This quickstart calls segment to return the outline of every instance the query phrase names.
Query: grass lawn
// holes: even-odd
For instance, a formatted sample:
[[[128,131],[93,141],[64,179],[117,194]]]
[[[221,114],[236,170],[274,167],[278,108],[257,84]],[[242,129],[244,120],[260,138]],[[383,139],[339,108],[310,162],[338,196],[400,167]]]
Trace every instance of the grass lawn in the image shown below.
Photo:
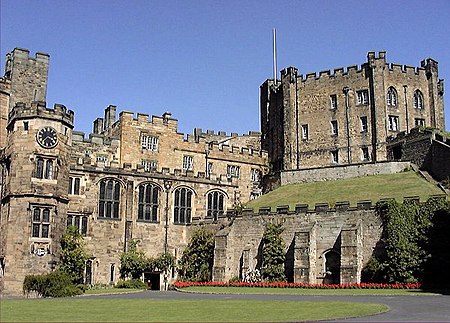
[[[294,295],[311,295],[332,296],[334,295],[339,296],[378,295],[386,296],[411,295],[437,295],[433,293],[415,289],[325,289],[291,288],[265,288],[257,287],[253,288],[245,287],[220,287],[198,286],[193,286],[180,289],[182,291],[202,293],[216,293],[239,294],[271,294]]]
[[[235,300],[171,300],[137,299],[133,300],[115,299],[108,300],[98,299],[74,298],[70,299],[43,299],[21,300],[1,300],[1,322],[58,322],[137,322],[278,322],[324,320],[367,315],[388,311],[387,305],[377,304],[342,302],[310,302]]]
[[[309,204],[310,209],[313,209],[315,204],[324,202],[333,205],[339,201],[349,201],[352,206],[356,206],[357,202],[363,200],[370,200],[374,203],[384,198],[394,198],[400,202],[406,197],[411,196],[419,196],[421,200],[426,201],[430,195],[443,194],[443,192],[436,186],[430,183],[412,171],[393,174],[369,176],[341,180],[287,185],[279,188],[254,200],[249,202],[245,207],[252,208],[256,211],[261,207],[271,207],[273,211],[278,206],[285,205],[289,205],[291,210],[294,210],[296,204]]]

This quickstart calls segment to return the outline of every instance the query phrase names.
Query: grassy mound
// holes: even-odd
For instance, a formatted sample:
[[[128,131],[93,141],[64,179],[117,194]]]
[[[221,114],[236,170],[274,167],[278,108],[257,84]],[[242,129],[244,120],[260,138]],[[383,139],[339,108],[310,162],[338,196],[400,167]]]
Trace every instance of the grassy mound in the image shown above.
[[[426,200],[430,195],[443,194],[443,192],[435,185],[427,181],[413,171],[392,174],[368,176],[341,180],[298,184],[294,184],[283,186],[248,203],[245,207],[252,208],[256,211],[261,207],[271,207],[273,211],[278,206],[285,205],[289,205],[292,211],[296,204],[309,204],[310,208],[314,208],[315,203],[329,203],[331,206],[340,201],[349,201],[352,206],[356,206],[357,202],[363,200],[372,200],[373,204],[381,199],[394,198],[399,201],[402,201],[404,197],[415,196],[419,196],[421,200]]]

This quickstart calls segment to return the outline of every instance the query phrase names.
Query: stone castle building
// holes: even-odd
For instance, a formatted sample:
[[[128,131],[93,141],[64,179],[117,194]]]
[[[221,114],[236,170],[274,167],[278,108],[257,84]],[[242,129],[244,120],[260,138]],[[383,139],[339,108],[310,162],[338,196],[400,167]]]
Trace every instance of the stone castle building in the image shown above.
[[[177,133],[178,121],[167,112],[160,116],[122,111],[117,115],[116,106],[107,106],[103,118],[97,118],[89,135],[74,130],[74,113],[61,104],[48,109],[46,102],[49,55],[40,53],[31,58],[28,50],[17,48],[7,55],[4,75],[0,80],[0,182],[1,202],[0,273],[2,294],[20,294],[25,275],[52,271],[58,263],[60,237],[68,224],[76,225],[85,237],[86,248],[90,256],[86,264],[85,283],[115,283],[119,278],[120,255],[132,238],[140,240],[139,247],[149,256],[157,256],[167,251],[179,259],[192,231],[197,225],[206,225],[219,230],[216,239],[214,280],[227,280],[257,266],[258,248],[262,234],[262,217],[242,217],[230,222],[226,219],[236,206],[258,197],[263,191],[261,179],[269,173],[315,167],[383,161],[387,159],[386,139],[402,129],[407,131],[417,125],[444,128],[443,81],[437,79],[437,62],[431,59],[425,60],[420,68],[386,64],[384,52],[368,54],[368,61],[359,69],[355,67],[320,73],[319,77],[309,74],[303,79],[294,67],[282,70],[281,80],[268,80],[261,87],[261,133],[253,132],[241,135],[195,129],[192,135]],[[379,236],[376,219],[365,207],[352,209],[344,205],[331,216],[303,211],[301,207],[297,211],[303,215],[289,219],[286,212],[280,211],[277,216],[289,224],[285,239],[291,243],[288,252],[290,279],[296,281],[319,282],[323,270],[320,259],[332,259],[341,282],[359,281],[361,267],[367,260]],[[157,288],[177,278],[173,270],[168,277],[159,272],[144,273],[144,278]]]
[[[420,126],[445,129],[443,96],[444,88],[443,80],[438,79],[438,63],[430,58],[422,61],[419,68],[386,63],[385,52],[368,52],[367,62],[361,65],[335,69],[332,74],[329,70],[300,76],[297,68],[289,67],[281,71],[281,80],[268,80],[261,85],[261,115],[262,149],[267,150],[272,171],[300,169],[331,165],[336,165],[383,161],[387,160],[386,144],[387,139],[402,131],[408,132],[415,127]]]

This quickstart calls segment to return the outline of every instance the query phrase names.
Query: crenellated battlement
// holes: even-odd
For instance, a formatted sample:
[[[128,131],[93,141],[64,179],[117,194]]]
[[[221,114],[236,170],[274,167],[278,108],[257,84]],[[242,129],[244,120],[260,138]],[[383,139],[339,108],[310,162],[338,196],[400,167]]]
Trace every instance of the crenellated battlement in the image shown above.
[[[371,210],[375,209],[377,203],[380,202],[394,200],[394,198],[384,198],[377,201],[367,200],[362,200],[358,201],[354,204],[352,204],[348,201],[338,201],[333,204],[327,202],[315,203],[314,205],[304,204],[297,204],[292,208],[288,205],[281,205],[273,208],[271,207],[261,207],[256,211],[252,208],[244,208],[242,215],[244,216],[267,215],[297,215],[311,213],[342,212],[360,210]],[[424,202],[430,198],[446,199],[447,195],[445,194],[440,194],[438,195],[431,195],[425,200],[421,200],[419,196],[408,196],[403,198],[403,202],[408,201],[415,203]]]
[[[222,152],[229,153],[237,155],[242,155],[253,156],[262,157],[266,158],[268,155],[266,151],[254,149],[246,147],[231,146],[229,145],[224,144],[220,144],[216,142],[213,142],[208,144],[208,149],[210,153],[218,152]]]
[[[394,73],[405,73],[407,76],[412,75],[426,76],[426,73],[432,72],[437,74],[438,64],[434,59],[430,58],[421,61],[421,65],[417,67],[408,65],[403,65],[392,63],[386,63],[386,51],[374,52],[372,51],[368,53],[367,62],[360,65],[352,65],[345,67],[339,67],[332,70],[323,70],[318,73],[315,72],[303,74],[298,74],[297,68],[291,67],[286,68],[281,71],[282,79],[284,78],[288,80],[292,83],[292,78],[296,78],[304,85],[313,84],[317,82],[339,79],[341,77],[346,77],[356,75],[364,72],[369,67],[376,63],[377,64],[385,64],[389,72]]]
[[[68,110],[64,105],[55,104],[53,108],[47,108],[45,102],[35,101],[30,104],[32,105],[27,105],[21,102],[17,103],[14,107],[10,112],[8,117],[9,119],[9,124],[18,119],[31,118],[36,117],[59,120],[65,122],[68,126],[73,127],[74,117],[74,113],[72,110]]]

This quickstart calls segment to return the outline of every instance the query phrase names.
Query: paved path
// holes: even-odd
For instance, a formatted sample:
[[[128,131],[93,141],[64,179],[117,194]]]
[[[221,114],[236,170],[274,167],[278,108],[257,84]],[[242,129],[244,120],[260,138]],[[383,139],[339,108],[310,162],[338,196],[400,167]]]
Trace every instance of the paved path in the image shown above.
[[[143,291],[134,293],[110,295],[99,295],[85,296],[90,298],[107,299],[113,299],[117,298],[124,299],[209,299],[226,300],[230,299],[247,300],[275,300],[298,301],[330,301],[361,302],[380,303],[388,305],[391,310],[386,313],[357,318],[352,318],[338,321],[353,322],[391,322],[395,321],[438,322],[450,322],[450,295],[422,295],[390,296],[311,296],[289,295],[248,295],[226,294],[207,294],[189,293],[169,291],[168,292],[152,291]]]

